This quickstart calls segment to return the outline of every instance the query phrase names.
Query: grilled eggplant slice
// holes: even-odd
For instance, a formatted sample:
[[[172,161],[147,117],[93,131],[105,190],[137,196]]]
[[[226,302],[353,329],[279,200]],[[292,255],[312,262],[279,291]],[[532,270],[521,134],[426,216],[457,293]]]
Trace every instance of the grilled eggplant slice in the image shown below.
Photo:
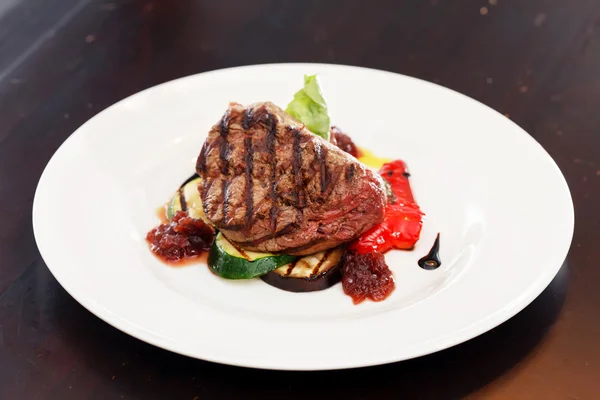
[[[323,290],[333,286],[341,280],[341,269],[344,250],[342,247],[332,249],[305,256],[293,262],[280,267],[261,276],[261,279],[270,285],[286,291],[295,292],[307,292]]]

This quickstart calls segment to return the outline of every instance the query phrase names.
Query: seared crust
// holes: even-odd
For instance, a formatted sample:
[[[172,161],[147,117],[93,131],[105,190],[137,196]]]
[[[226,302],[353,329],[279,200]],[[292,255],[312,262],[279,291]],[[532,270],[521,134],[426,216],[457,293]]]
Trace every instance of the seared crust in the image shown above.
[[[329,142],[311,133],[298,121],[270,102],[244,106],[233,102],[219,122],[212,127],[197,160],[197,172],[203,178],[200,193],[207,217],[229,240],[248,250],[303,255],[325,250],[354,239],[383,220],[386,198],[382,179],[351,156]]]

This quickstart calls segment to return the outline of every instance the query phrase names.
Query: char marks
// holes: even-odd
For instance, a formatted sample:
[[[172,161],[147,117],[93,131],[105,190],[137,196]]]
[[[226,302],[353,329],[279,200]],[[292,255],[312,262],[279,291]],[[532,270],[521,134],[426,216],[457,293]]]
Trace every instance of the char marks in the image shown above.
[[[332,170],[328,164],[328,159],[329,151],[327,147],[315,141],[314,146],[314,168],[318,173],[319,177],[320,195],[317,201],[321,203],[325,202],[332,192],[335,186],[334,184],[340,176],[344,167],[338,167],[334,166]]]
[[[321,267],[326,261],[331,254],[335,249],[328,249],[324,254],[317,264],[311,272],[311,274],[310,278],[314,278],[318,274]]]
[[[314,156],[315,168],[319,171],[321,195],[324,193],[331,182],[331,179],[329,169],[327,165],[327,160],[328,152],[327,148],[323,146],[318,142],[314,142]]]
[[[199,173],[203,175],[206,174],[207,168],[207,156],[208,154],[209,142],[207,141],[206,140],[201,149],[201,150],[200,154],[198,158],[196,168]]]
[[[213,179],[206,179],[207,173],[207,158],[210,152],[209,149],[211,146],[210,142],[207,139],[203,145],[199,156],[197,162],[196,169],[198,175],[202,175],[204,177],[201,182],[198,189],[199,189],[201,198],[207,194],[214,181]]]
[[[356,171],[355,168],[356,168],[354,164],[349,164],[345,169],[345,177],[346,181],[350,181],[352,180],[354,176]]]
[[[301,132],[297,129],[292,129],[291,133],[293,137],[292,152],[292,172],[294,179],[294,188],[293,195],[297,201],[296,207],[300,208],[305,207],[305,198],[304,187],[302,179],[302,173],[301,169],[302,165],[302,150],[300,145],[301,143]]]
[[[296,265],[299,260],[300,259],[296,259],[289,265],[287,270],[286,271],[285,276],[288,277],[290,276],[294,269]]]
[[[252,136],[245,132],[244,144],[245,180],[245,202],[246,210],[245,214],[246,224],[246,229],[249,230],[253,212],[254,210],[254,205],[253,198],[254,194],[253,179],[252,180],[253,172],[253,156],[254,152],[252,140]],[[242,127],[244,131],[248,131],[254,123],[253,118],[253,111],[251,108],[247,108],[242,119]]]
[[[220,171],[225,176],[229,176],[229,158],[231,150],[229,140],[228,142],[229,124],[231,120],[229,112],[226,112],[222,118],[219,125],[220,139],[219,152],[220,162]],[[222,179],[221,201],[223,205],[223,211],[222,222],[227,223],[229,203],[229,195],[230,179]]]
[[[320,173],[321,193],[325,193],[332,181],[330,172],[328,167],[327,162],[328,151],[326,147],[321,147],[320,156]]]
[[[187,212],[187,204],[183,188],[180,188],[179,191],[179,197],[181,210],[185,212],[186,210]]]
[[[235,242],[229,241],[229,242],[238,252],[243,258],[249,261],[251,260],[247,253],[242,248],[238,246]]]
[[[253,111],[251,108],[247,108],[244,114],[242,121],[242,128],[246,131],[250,129],[250,128],[253,124]]]
[[[244,144],[245,152],[244,156],[245,166],[245,198],[246,214],[245,212],[246,225],[249,230],[250,224],[252,218],[252,214],[254,210],[253,197],[254,193],[253,182],[252,173],[253,175],[253,161],[252,138],[251,136],[246,136],[244,139]],[[245,116],[246,118],[247,112]]]
[[[229,190],[230,184],[229,180],[223,180],[221,187],[221,196],[222,200],[221,202],[223,206],[222,211],[222,217],[220,223],[223,224],[227,224],[227,217],[229,209]],[[218,209],[216,209],[215,212],[218,212]]]
[[[179,198],[182,211],[187,211],[187,202],[184,193],[184,187],[189,183],[198,178],[200,176],[196,173],[195,173],[187,179],[180,185],[179,192]],[[203,145],[203,149],[204,151],[204,147]]]
[[[302,150],[301,145],[302,137],[301,132],[297,129],[293,129],[289,127],[293,136],[292,153],[292,171],[294,179],[294,188],[292,195],[296,201],[297,213],[297,223],[300,224],[303,219],[303,209],[306,205],[306,197],[305,188],[302,177]]]
[[[277,193],[276,189],[277,185],[276,173],[277,167],[276,152],[277,130],[277,122],[276,117],[267,111],[265,117],[266,117],[267,132],[265,139],[267,150],[267,163],[270,167],[270,177],[269,181],[271,205],[269,216],[271,232],[275,234],[277,227],[277,220],[279,213],[279,208],[277,202]]]
[[[229,128],[229,124],[231,120],[229,112],[226,112],[222,118],[219,125],[220,141],[219,149],[220,165],[220,170],[223,175],[228,175],[229,165],[230,148],[230,144],[228,140]]]

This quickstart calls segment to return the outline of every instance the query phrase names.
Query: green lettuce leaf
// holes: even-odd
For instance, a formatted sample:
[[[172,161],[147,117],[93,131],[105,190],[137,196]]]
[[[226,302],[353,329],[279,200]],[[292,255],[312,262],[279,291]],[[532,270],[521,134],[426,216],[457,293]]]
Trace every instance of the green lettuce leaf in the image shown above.
[[[303,123],[311,132],[329,140],[330,128],[330,118],[328,112],[327,105],[320,88],[318,81],[317,75],[308,76],[304,75],[304,88],[295,93],[294,98],[288,105],[286,111],[288,113]]]

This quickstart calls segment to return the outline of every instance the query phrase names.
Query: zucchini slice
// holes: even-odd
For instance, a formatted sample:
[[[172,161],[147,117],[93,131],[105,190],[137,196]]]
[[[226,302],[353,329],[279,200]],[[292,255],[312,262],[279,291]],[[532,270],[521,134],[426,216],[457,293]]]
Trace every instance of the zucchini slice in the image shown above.
[[[265,274],[283,265],[293,262],[298,257],[294,256],[266,253],[261,253],[246,251],[234,245],[225,238],[221,232],[219,232],[209,253],[208,260],[208,265],[218,276],[228,279],[251,279]]]
[[[196,176],[186,181],[175,194],[169,203],[166,210],[166,215],[168,220],[171,220],[178,211],[186,211],[191,218],[203,220],[205,223],[210,224],[204,213],[203,207],[199,192],[198,187],[201,182],[201,178]]]
[[[180,193],[181,192],[177,191],[168,204],[166,208],[166,216],[168,221],[171,221],[175,214],[182,209],[181,206],[181,202]]]
[[[335,248],[303,257],[289,264],[280,267],[262,276],[261,279],[267,283],[280,289],[293,292],[309,292],[327,289],[340,281],[342,276],[341,271],[344,249],[340,247]]]

